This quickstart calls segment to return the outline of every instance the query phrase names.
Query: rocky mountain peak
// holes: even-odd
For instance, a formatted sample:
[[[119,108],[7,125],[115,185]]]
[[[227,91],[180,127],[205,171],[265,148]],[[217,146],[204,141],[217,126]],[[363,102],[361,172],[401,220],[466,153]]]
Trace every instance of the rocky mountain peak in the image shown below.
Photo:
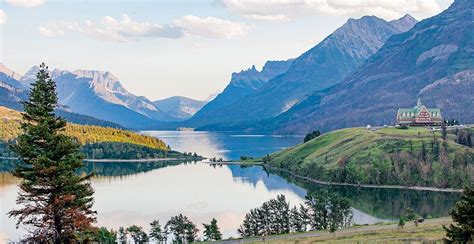
[[[401,32],[405,32],[412,28],[418,21],[419,20],[417,20],[409,14],[407,14],[405,15],[399,19],[395,20],[389,22],[390,24]]]
[[[250,68],[237,73],[236,72],[232,73],[231,84],[235,86],[246,88],[250,88],[254,90],[258,89],[265,83],[276,76],[282,74],[287,71],[293,60],[292,59],[284,61],[267,61],[263,67],[261,71],[258,71],[254,65]]]
[[[125,88],[123,88],[117,77],[115,77],[112,73],[108,71],[88,70],[74,70],[76,71],[71,72],[77,76],[77,77],[82,78],[87,78],[92,80],[90,82],[92,86],[93,86],[97,89],[105,88],[108,91],[123,93],[128,93]]]
[[[33,82],[36,80],[36,75],[39,70],[39,66],[35,65],[36,66],[33,66],[24,74],[20,80],[23,83],[28,86]]]
[[[0,72],[1,72],[14,79],[19,80],[23,77],[18,73],[14,71],[13,71],[7,67],[2,63],[0,63]]]

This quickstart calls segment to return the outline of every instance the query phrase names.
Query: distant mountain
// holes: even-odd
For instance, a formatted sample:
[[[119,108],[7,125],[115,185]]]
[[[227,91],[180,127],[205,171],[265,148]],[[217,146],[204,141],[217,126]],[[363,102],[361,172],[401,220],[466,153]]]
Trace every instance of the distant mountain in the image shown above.
[[[367,124],[379,125],[395,123],[396,110],[400,107],[412,107],[416,102],[417,98],[421,98],[428,107],[441,107],[444,117],[449,119],[453,118],[465,123],[474,123],[474,117],[474,64],[474,0],[457,0],[445,11],[438,15],[420,22],[407,32],[390,37],[385,45],[362,66],[350,75],[340,84],[329,89],[317,92],[275,120],[260,123],[259,128],[284,133],[303,133],[314,129],[331,130],[344,127],[363,126]]]
[[[55,69],[51,73],[51,78],[56,81],[59,103],[68,106],[74,112],[117,123],[128,128],[148,128],[152,127],[160,121],[172,121],[173,119],[164,112],[156,108],[154,104],[146,98],[142,96],[137,96],[127,91],[116,77],[109,72],[90,70],[79,70],[71,71]],[[39,69],[34,65],[25,75],[21,80],[25,84],[31,83],[34,78],[33,74]]]
[[[196,100],[180,96],[174,96],[165,99],[159,100],[153,102],[156,108],[166,113],[170,117],[177,121],[185,120],[190,118],[204,106],[208,102]]]
[[[18,73],[13,71],[7,67],[2,63],[0,63],[0,81],[4,83],[19,89],[22,89],[27,88],[18,80],[20,80],[22,76]]]
[[[401,32],[405,32],[411,29],[418,21],[410,15],[408,14],[406,14],[406,15],[399,19],[394,20],[389,22],[393,27],[397,29]]]
[[[262,70],[263,71],[259,71],[253,66],[249,69],[241,71],[237,73],[232,73],[231,81],[224,90],[224,91],[202,108],[192,119],[189,123],[193,124],[200,123],[200,121],[207,121],[217,111],[222,108],[230,105],[238,101],[242,98],[254,94],[261,88],[271,79],[286,72],[292,63],[292,59],[284,61],[267,61]]]
[[[69,111],[57,109],[55,112],[56,115],[61,117],[65,119],[67,121],[71,123],[82,125],[91,125],[104,127],[108,127],[120,129],[126,129],[126,128],[118,124],[109,121],[103,120],[98,119],[94,117],[75,113]]]
[[[195,122],[195,118],[190,119],[191,125],[196,127],[207,125],[207,128],[213,128],[212,124],[216,124],[215,128],[220,127],[219,123],[224,124],[249,121],[273,117],[285,112],[304,99],[313,92],[333,86],[340,82],[349,74],[361,65],[382,46],[389,37],[412,27],[414,23],[410,17],[406,16],[399,20],[391,23],[374,16],[366,16],[359,19],[350,19],[343,25],[317,45],[300,56],[293,61],[286,72],[271,79],[250,95],[242,96],[228,105],[213,111],[212,116],[205,121]],[[200,116],[199,112],[195,117]]]
[[[28,97],[26,85],[20,82],[22,76],[15,72],[10,70],[4,65],[0,63],[0,106],[2,106],[13,109],[18,111],[22,111],[23,109],[21,102],[27,99]],[[73,123],[85,125],[94,125],[107,127],[120,128],[124,128],[117,124],[107,121],[98,119],[93,117],[75,113],[71,112],[69,107],[60,104],[57,110],[56,109],[56,114],[64,118],[68,121]],[[29,72],[31,73],[30,77],[33,77],[32,71]]]
[[[21,101],[25,99],[26,99],[27,95],[25,91],[15,87],[10,84],[11,82],[8,83],[4,82],[4,78],[3,73],[0,73],[0,106],[3,106],[17,110],[23,109],[22,108]]]

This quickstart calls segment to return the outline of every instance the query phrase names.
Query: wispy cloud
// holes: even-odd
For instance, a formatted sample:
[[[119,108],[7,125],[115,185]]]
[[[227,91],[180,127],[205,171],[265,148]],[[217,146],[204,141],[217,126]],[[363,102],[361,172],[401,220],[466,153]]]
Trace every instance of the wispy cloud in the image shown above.
[[[184,30],[187,35],[196,36],[200,36],[210,38],[224,38],[228,39],[245,35],[250,27],[240,22],[233,22],[229,20],[225,20],[217,18],[211,17],[207,17],[203,18],[191,15],[186,15],[174,21],[173,25],[178,27]]]
[[[333,15],[375,15],[383,18],[390,19],[397,18],[407,13],[410,13],[422,17],[430,16],[440,12],[441,9],[436,0],[340,0],[272,0],[266,1],[244,0],[219,0],[219,4],[230,10],[232,12],[248,19],[274,21],[274,20],[285,21],[291,20],[305,16],[322,14]]]
[[[208,38],[231,38],[244,35],[248,28],[245,24],[211,17],[202,18],[197,16],[187,15],[175,20],[170,24],[157,24],[148,22],[132,20],[128,15],[123,14],[119,20],[110,16],[103,17],[100,21],[69,22],[65,21],[53,22],[38,27],[38,30],[41,35],[48,37],[55,37],[64,35],[67,32],[75,32],[80,33],[92,38],[103,40],[122,42],[135,41],[144,38],[169,38],[176,39],[188,36],[196,36]]]
[[[8,18],[6,13],[1,9],[0,10],[0,25],[1,25],[5,24]]]
[[[42,0],[6,0],[6,1],[8,4],[20,7],[34,7],[42,5],[46,1]]]

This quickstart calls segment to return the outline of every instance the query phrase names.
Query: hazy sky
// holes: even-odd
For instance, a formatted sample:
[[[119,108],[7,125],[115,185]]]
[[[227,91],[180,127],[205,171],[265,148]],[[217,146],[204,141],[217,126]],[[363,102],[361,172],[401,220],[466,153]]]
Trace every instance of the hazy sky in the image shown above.
[[[114,73],[128,90],[138,95],[143,95],[153,100],[178,95],[204,100],[211,93],[222,91],[229,81],[232,72],[249,68],[254,64],[260,69],[267,60],[280,60],[296,57],[316,44],[346,21],[350,17],[358,18],[364,15],[375,15],[390,21],[409,13],[419,20],[439,13],[451,4],[452,0],[281,0],[268,1],[262,0],[241,1],[237,0],[139,1],[92,1],[0,0],[0,61],[17,72],[24,73],[32,66],[44,61],[52,68],[72,70],[77,69],[105,70]]]

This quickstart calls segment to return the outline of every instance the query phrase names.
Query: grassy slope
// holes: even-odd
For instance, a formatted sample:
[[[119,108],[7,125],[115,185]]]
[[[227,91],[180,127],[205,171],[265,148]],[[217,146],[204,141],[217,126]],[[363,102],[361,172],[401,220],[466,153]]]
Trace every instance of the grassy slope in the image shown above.
[[[75,137],[82,144],[88,143],[109,142],[115,142],[128,143],[145,146],[157,149],[168,150],[167,145],[162,141],[156,138],[142,135],[129,131],[106,127],[71,124],[67,124],[65,132],[69,135]],[[0,140],[10,140],[15,138],[22,132],[19,128],[21,120],[21,113],[17,111],[0,106]]]
[[[452,222],[450,218],[440,218],[427,220],[416,227],[413,222],[408,222],[403,229],[399,229],[397,224],[364,226],[350,228],[338,231],[334,234],[320,231],[300,234],[294,234],[283,236],[274,236],[268,237],[265,243],[349,243],[407,243],[440,242],[445,236],[445,232],[442,226],[444,225],[448,225]],[[248,241],[251,243],[263,243],[263,241]]]
[[[374,168],[378,170],[390,169],[393,165],[393,156],[412,153],[414,155],[420,152],[423,140],[429,155],[435,154],[431,151],[431,142],[435,135],[442,145],[440,132],[433,132],[425,128],[411,128],[407,130],[392,128],[385,128],[375,131],[371,131],[364,128],[348,128],[327,133],[306,143],[272,154],[270,164],[275,167],[283,168],[298,174],[322,180],[333,181],[340,181],[338,174],[342,164],[346,167],[349,177],[343,181],[354,183],[390,184],[382,173],[375,181],[372,172]],[[472,157],[465,157],[464,154],[474,155],[474,149],[463,146],[454,142],[455,135],[450,134],[448,138],[448,160],[453,161],[461,156],[472,162],[466,162],[471,171],[473,166]],[[428,158],[426,167],[434,168],[442,166],[437,164],[437,160]],[[434,175],[426,175],[432,177],[442,177]],[[409,181],[406,185],[410,185]]]

